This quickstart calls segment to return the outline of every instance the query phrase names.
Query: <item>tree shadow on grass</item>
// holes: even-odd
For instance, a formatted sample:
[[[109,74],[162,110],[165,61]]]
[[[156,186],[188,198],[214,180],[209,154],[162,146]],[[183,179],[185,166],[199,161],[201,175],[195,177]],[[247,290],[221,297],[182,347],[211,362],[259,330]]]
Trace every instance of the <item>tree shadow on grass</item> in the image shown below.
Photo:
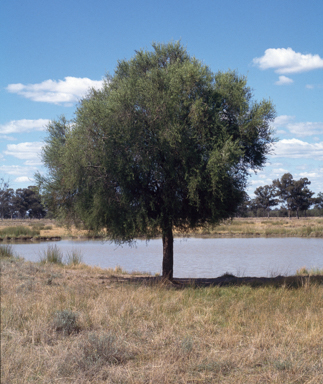
[[[165,281],[162,277],[140,276],[131,276],[127,277],[123,276],[114,276],[110,277],[116,282],[130,284],[136,284],[148,286],[163,286],[166,288],[173,288],[177,289],[209,287],[249,286],[253,288],[258,288],[271,286],[277,288],[283,287],[288,288],[296,288],[307,287],[314,284],[319,285],[323,284],[323,275],[311,276],[287,276],[265,277],[237,277],[230,274],[226,274],[216,278],[174,278],[173,281]]]

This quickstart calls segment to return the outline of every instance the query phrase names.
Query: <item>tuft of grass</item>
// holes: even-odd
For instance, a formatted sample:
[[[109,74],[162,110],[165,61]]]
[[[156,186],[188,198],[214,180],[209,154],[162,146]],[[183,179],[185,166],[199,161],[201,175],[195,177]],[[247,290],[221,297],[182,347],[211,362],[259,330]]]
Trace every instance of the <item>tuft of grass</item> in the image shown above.
[[[60,364],[58,369],[61,375],[67,377],[73,376],[76,372],[80,375],[83,375],[88,378],[93,378],[94,382],[98,374],[106,369],[110,366],[117,366],[125,363],[132,358],[132,354],[130,354],[124,344],[119,343],[115,336],[110,333],[102,332],[90,332],[87,336],[76,342],[74,348],[68,353]],[[106,374],[102,373],[104,377]]]
[[[72,250],[71,252],[67,254],[67,265],[77,265],[83,262],[83,257],[80,251],[78,250]]]
[[[6,244],[4,245],[0,245],[0,258],[10,258],[14,257],[13,248],[12,250],[12,245]]]
[[[41,264],[50,263],[63,265],[63,254],[56,245],[52,246],[50,244],[47,249],[43,251],[43,253],[40,257],[40,262]]]
[[[323,275],[323,269],[315,268],[313,268],[309,269],[304,266],[305,267],[301,267],[298,271],[297,269],[296,274],[298,276],[310,275],[308,276]]]
[[[118,346],[116,341],[116,337],[108,333],[104,333],[92,332],[88,335],[87,339],[81,342],[80,345],[82,351],[81,368],[86,369],[90,366],[94,365],[115,364],[119,364],[126,361],[128,357],[126,351]]]

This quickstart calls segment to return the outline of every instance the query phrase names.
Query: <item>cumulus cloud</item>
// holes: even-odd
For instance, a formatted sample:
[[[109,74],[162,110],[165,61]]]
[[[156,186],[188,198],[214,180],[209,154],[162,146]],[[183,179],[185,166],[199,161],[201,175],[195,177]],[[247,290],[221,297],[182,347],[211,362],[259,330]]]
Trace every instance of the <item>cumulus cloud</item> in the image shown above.
[[[297,135],[298,136],[308,136],[320,134],[323,134],[323,122],[301,122],[299,123],[291,123],[287,125],[288,130],[293,134]]]
[[[282,75],[283,76],[279,76],[279,80],[274,83],[277,85],[286,85],[290,84],[294,82],[293,80],[287,77]]]
[[[316,172],[301,172],[300,174],[299,172],[299,176],[302,178],[306,178],[305,177],[309,179],[312,178],[316,178],[322,176],[320,175]]]
[[[33,120],[23,119],[21,120],[13,120],[5,124],[0,124],[0,130],[1,134],[18,133],[28,132],[35,131],[41,131],[45,130],[46,125],[51,121],[47,119],[41,119]]]
[[[292,48],[271,48],[266,50],[264,55],[261,57],[253,59],[253,63],[263,70],[268,69],[275,69],[275,73],[284,74],[298,73],[316,69],[323,68],[323,59],[317,54],[314,55],[310,54],[303,54],[293,51]]]
[[[323,134],[323,122],[294,122],[296,116],[281,115],[276,118],[272,125],[276,129],[279,127],[284,127],[288,129],[290,133],[300,137],[303,136],[310,136]]]
[[[17,139],[11,136],[5,135],[4,135],[0,135],[0,140],[7,140],[14,141]]]
[[[31,167],[16,165],[3,165],[1,166],[0,167],[0,174],[5,174],[17,176],[22,176],[28,174],[33,174],[38,169]]]
[[[21,177],[17,177],[14,181],[16,183],[27,183],[32,182],[35,180],[26,176],[19,176]]]
[[[275,146],[274,154],[272,156],[276,157],[299,158],[315,158],[319,160],[323,160],[323,142],[313,144],[306,142],[294,138],[292,139],[284,139],[279,141]]]
[[[288,170],[287,170],[283,168],[274,168],[272,171],[272,173],[277,174],[283,174],[288,173]]]
[[[295,119],[295,116],[283,115],[279,115],[281,116],[277,116],[272,124],[272,125],[276,130],[279,127],[286,127],[287,123],[288,124]]]
[[[9,84],[6,89],[11,93],[16,93],[24,97],[34,101],[51,103],[56,104],[71,104],[76,102],[86,95],[90,88],[100,89],[103,85],[103,80],[97,81],[86,78],[65,77],[64,80],[52,80],[50,79],[37,84],[29,84],[25,85],[20,83],[14,84]]]
[[[6,149],[3,154],[13,156],[17,158],[22,160],[33,161],[39,160],[41,150],[44,144],[40,142],[24,142],[26,143],[12,144],[8,144],[7,147],[7,151]]]

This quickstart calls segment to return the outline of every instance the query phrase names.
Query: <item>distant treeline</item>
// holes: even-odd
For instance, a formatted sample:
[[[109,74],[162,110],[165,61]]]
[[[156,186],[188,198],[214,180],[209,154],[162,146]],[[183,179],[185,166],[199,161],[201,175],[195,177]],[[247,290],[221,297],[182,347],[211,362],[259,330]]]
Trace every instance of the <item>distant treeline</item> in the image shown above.
[[[272,184],[259,187],[254,191],[256,197],[252,199],[246,194],[244,201],[240,206],[237,213],[238,217],[278,217],[323,216],[323,193],[321,192],[314,196],[314,193],[307,187],[312,183],[305,177],[295,181],[290,173],[286,173],[279,179],[273,180]],[[14,191],[4,179],[0,179],[0,218],[42,218],[51,214],[45,207],[42,202],[42,197],[39,193],[37,188],[32,186]]]
[[[279,179],[273,180],[272,184],[259,187],[254,191],[256,197],[252,200],[246,193],[244,202],[240,206],[236,216],[245,217],[288,217],[295,216],[299,218],[301,216],[323,216],[323,192],[319,192],[315,198],[314,193],[307,187],[312,183],[305,177],[295,181],[290,173],[286,173]]]
[[[0,219],[15,218],[42,218],[46,216],[46,211],[41,201],[41,197],[37,191],[37,188],[33,186],[29,186],[28,188],[13,190],[15,189],[10,188],[9,182],[6,182],[2,179],[0,179]]]

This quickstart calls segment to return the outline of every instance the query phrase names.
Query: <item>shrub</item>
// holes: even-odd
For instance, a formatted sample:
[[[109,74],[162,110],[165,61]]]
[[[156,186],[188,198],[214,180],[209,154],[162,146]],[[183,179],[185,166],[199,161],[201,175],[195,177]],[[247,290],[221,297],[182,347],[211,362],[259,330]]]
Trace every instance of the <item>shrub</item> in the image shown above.
[[[84,369],[95,364],[103,365],[104,364],[118,364],[123,362],[126,360],[126,356],[125,351],[120,348],[116,343],[116,339],[113,335],[109,334],[98,334],[94,332],[89,334],[87,339],[81,344],[81,348],[83,353],[83,359]]]
[[[77,322],[78,316],[78,314],[73,312],[69,310],[65,310],[61,311],[57,311],[54,315],[54,319],[52,325],[55,331],[61,333],[65,336],[69,335],[73,333],[78,333],[80,329],[80,328]]]

